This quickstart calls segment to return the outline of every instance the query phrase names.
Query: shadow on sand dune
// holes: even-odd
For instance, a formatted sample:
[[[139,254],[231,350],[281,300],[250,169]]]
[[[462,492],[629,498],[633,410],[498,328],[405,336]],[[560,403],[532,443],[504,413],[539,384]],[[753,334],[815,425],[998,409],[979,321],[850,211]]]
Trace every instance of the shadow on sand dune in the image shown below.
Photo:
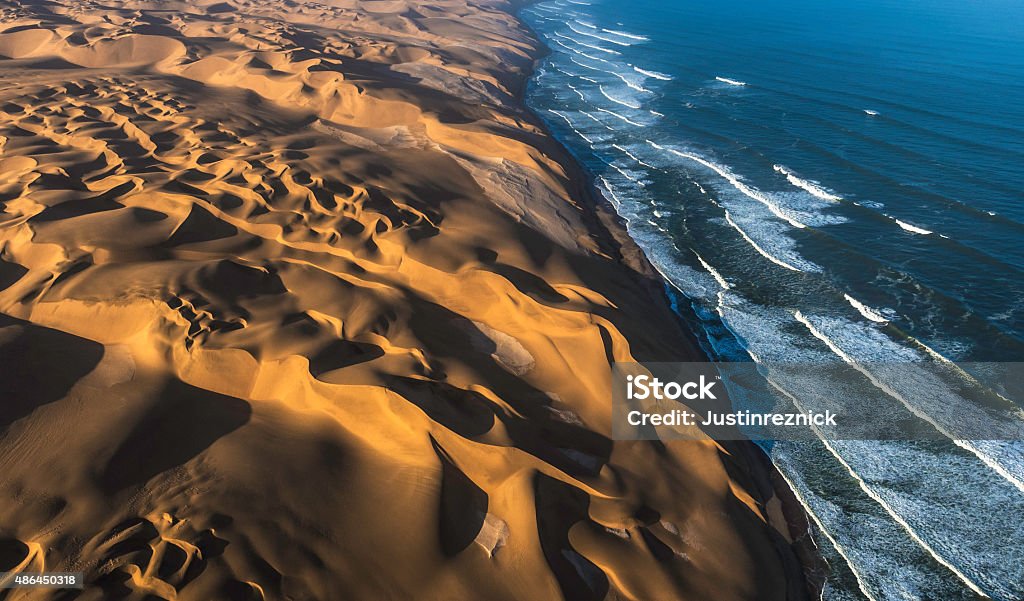
[[[0,390],[4,390],[3,401],[0,405],[0,432],[6,429],[9,425],[43,405],[54,402],[64,397],[77,381],[92,370],[99,362],[103,355],[103,346],[99,344],[79,337],[0,314]]]
[[[121,443],[106,466],[100,478],[101,486],[111,493],[129,486],[144,483],[154,476],[187,462],[199,454],[220,438],[239,428],[249,421],[251,410],[249,403],[236,398],[201,389],[173,379],[163,389],[156,405],[149,410]]]

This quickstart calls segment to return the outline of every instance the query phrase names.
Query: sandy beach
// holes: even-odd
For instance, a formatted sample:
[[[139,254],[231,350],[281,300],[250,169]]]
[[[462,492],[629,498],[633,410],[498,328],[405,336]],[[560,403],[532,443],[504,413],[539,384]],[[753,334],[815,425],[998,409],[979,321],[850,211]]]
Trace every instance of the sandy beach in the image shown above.
[[[610,362],[704,359],[664,297],[663,283],[577,165],[519,99],[542,46],[514,16],[517,4],[488,0],[294,2],[287,0],[56,2],[7,2],[0,7],[0,549],[0,572],[75,571],[87,575],[82,599],[539,600],[804,599],[809,595],[799,557],[803,519],[776,495],[780,479],[752,443],[617,441],[610,439]],[[65,599],[68,592],[25,589],[10,599]]]

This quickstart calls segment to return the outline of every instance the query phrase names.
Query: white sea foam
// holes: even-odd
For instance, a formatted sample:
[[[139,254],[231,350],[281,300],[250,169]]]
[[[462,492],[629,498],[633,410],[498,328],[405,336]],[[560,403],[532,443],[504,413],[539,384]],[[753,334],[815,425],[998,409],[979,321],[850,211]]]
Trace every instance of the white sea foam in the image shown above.
[[[621,31],[608,29],[603,28],[602,31],[630,39],[641,41],[647,41],[650,39],[644,36],[633,34]]]
[[[580,51],[575,51],[578,55],[594,61],[603,63],[614,66],[614,63],[602,58]]]
[[[615,50],[602,47],[598,45],[585,42],[566,36],[564,37],[571,40],[581,46],[595,50],[613,55],[621,55],[621,53]]]
[[[706,262],[700,254],[695,251],[693,251],[698,260],[705,269],[710,273],[723,289],[729,289],[732,287],[719,272]]]
[[[786,221],[795,228],[801,229],[807,227],[787,214],[774,202],[762,192],[751,187],[744,183],[726,167],[719,165],[693,153],[680,151],[660,145],[650,140],[646,141],[657,149],[669,152],[677,156],[691,160],[706,167],[725,179],[735,188],[746,196],[763,204],[776,216]]]
[[[625,116],[610,110],[605,109],[597,106],[596,110],[609,114],[627,123],[642,128],[643,124],[632,120]]]
[[[772,459],[780,468],[780,473],[799,502],[818,527],[819,531],[828,539],[852,572],[857,582],[859,590],[870,601],[877,601],[875,596],[871,593],[867,577],[861,570],[861,562],[851,557],[851,551],[844,546],[830,530],[831,523],[827,525],[814,509],[802,493],[806,491],[813,495],[813,491],[809,490],[805,483],[801,480],[802,486],[798,486],[791,478],[799,479],[804,470],[800,469],[782,469],[782,463],[778,460],[783,457],[789,458],[783,451],[783,447],[779,445],[772,449]],[[888,511],[892,515],[892,510],[878,495],[871,490],[860,476],[835,449],[826,440],[817,426],[811,425],[812,429],[832,456],[841,464],[854,479],[865,494]],[[772,378],[766,375],[767,383],[788,398],[799,412],[807,411],[797,396],[787,390]],[[754,362],[760,364],[764,363],[756,353],[747,351]]]
[[[982,589],[945,558],[935,551],[897,511],[880,495],[873,488],[869,486],[853,467],[832,446],[824,437],[820,437],[824,445],[830,452],[846,469],[850,475],[855,480],[866,495],[877,503],[886,511],[895,522],[902,526],[909,536],[934,559],[952,572],[973,591],[987,598]],[[829,339],[816,330],[815,326],[802,315],[800,311],[796,311],[794,315],[795,319],[807,327],[811,334],[823,341],[847,362],[853,363],[848,357],[844,357],[841,352],[830,343]],[[796,398],[773,383],[772,384],[796,403]]]
[[[632,159],[638,163],[644,163],[639,159],[637,159],[635,155],[622,146],[617,144],[611,144],[611,146],[621,152],[628,157]]]
[[[800,315],[799,320],[838,357],[864,375],[873,386],[898,402],[914,415],[927,423],[957,446],[971,453],[1002,478],[1024,493],[1024,478],[1012,472],[979,447],[978,441],[958,439],[949,429],[962,424],[964,419],[971,419],[996,437],[1002,439],[1018,439],[1022,431],[1022,413],[1019,409],[995,419],[955,393],[931,371],[911,369],[915,362],[922,361],[916,352],[906,347],[898,346],[878,331],[858,330],[851,324],[843,324],[847,330],[856,330],[859,336],[835,339],[824,330],[835,329],[826,318],[817,318],[815,323]],[[891,373],[883,371],[884,364],[892,364],[897,368]],[[869,371],[862,363],[877,363],[886,362],[875,366],[874,371]]]
[[[569,56],[569,60],[575,64],[581,67],[597,72],[604,72],[603,70],[580,62]],[[583,78],[594,83],[597,83],[596,80],[591,79]],[[568,48],[568,47],[560,43],[556,40],[552,40],[557,43]]]
[[[566,25],[569,29],[578,34],[614,44],[621,46],[628,47],[632,45],[631,43],[618,40],[605,36],[576,29],[571,23],[567,23]]]
[[[864,317],[874,322],[881,323],[887,323],[889,319],[887,319],[877,311],[859,301],[848,294],[844,294],[844,298]]]
[[[598,29],[596,26],[590,23],[577,19],[573,19],[574,22],[582,26],[587,27],[591,29]]]
[[[614,191],[607,179],[602,176],[598,176],[604,187],[609,194],[613,203],[617,209],[621,207],[621,201]]]
[[[940,423],[952,420],[959,423],[966,418],[978,420],[979,426],[999,437],[1009,434],[1019,440],[1024,413],[1019,408],[1005,412],[997,421],[990,421],[989,414],[960,396],[959,390],[965,380],[984,386],[968,374],[933,351],[928,353],[942,361],[943,369],[928,361],[918,351],[903,346],[890,338],[882,331],[863,324],[836,317],[808,316],[797,311],[796,318],[836,356],[862,373],[872,385],[945,434]],[[759,313],[751,315],[744,321],[745,310],[727,318],[740,326],[739,334],[760,353],[764,351],[770,360],[786,362],[792,361],[827,362],[828,358],[806,345],[792,346],[771,314]],[[1010,454],[994,448],[984,447],[988,452],[982,452],[983,441],[954,441],[957,445],[973,454],[1018,490],[1022,490],[1019,474],[1012,471],[1020,467],[1020,449],[1013,449]],[[815,390],[806,390],[796,396],[834,398],[827,390],[818,390],[819,382],[812,379],[809,383]],[[992,487],[992,483],[984,484],[987,472],[974,469],[969,472],[979,477],[983,486]],[[1010,461],[1015,468],[1005,468],[1000,461]],[[858,405],[858,411],[871,411],[869,407]],[[881,468],[888,471],[894,464],[886,463]],[[997,461],[992,458],[991,451],[1001,458]],[[951,468],[963,464],[950,462]],[[924,451],[930,458],[933,451]],[[947,383],[946,376],[953,378]]]
[[[556,39],[552,39],[552,41],[576,55],[585,57],[591,60],[604,63],[610,65],[615,65],[607,60],[587,53],[572,47]],[[567,40],[580,46],[595,48],[595,46],[586,44],[568,36],[566,36],[557,32],[553,32],[554,36]],[[608,52],[616,53],[613,51],[604,49]]]
[[[642,107],[638,104],[635,104],[625,100],[617,98],[608,93],[603,86],[599,85],[599,92],[609,100],[617,104],[633,109],[639,109]]]
[[[618,173],[631,182],[636,183],[643,186],[643,182],[640,182],[638,178],[632,175],[627,171],[621,168],[613,163],[607,163],[610,167],[617,171]]]
[[[571,126],[572,126],[572,122],[562,113],[561,112],[554,109],[548,109],[548,112],[554,114],[562,119]]]
[[[786,482],[798,501],[817,526],[819,531],[828,539],[854,576],[860,591],[868,601],[879,601],[869,591],[865,577],[855,562],[851,559],[849,551],[840,543],[810,505],[802,493],[802,489],[796,486],[787,474],[785,470],[779,469],[779,473]]]
[[[556,39],[552,39],[551,41],[569,51],[578,54],[578,51],[571,47]],[[592,67],[587,67],[590,68],[594,68]]]
[[[663,117],[666,116],[662,113],[658,112],[654,110],[649,110],[649,113],[655,116],[659,117]]]
[[[906,231],[917,234],[926,235],[932,234],[933,232],[913,225],[893,217],[891,217],[900,227]]]
[[[673,78],[669,75],[661,73],[654,71],[643,69],[639,67],[633,66],[633,69],[637,72],[643,75],[656,79],[666,81],[671,81]]]
[[[714,77],[717,81],[725,83],[734,86],[747,86],[746,82],[744,82],[737,80],[719,76]]]
[[[872,495],[924,550],[978,594],[988,597],[979,586],[979,582],[1009,598],[1018,598],[1014,592],[1005,588],[1006,580],[993,571],[1005,565],[1003,553],[987,544],[975,545],[973,540],[986,541],[986,537],[1007,534],[1008,523],[998,518],[1005,508],[997,483],[991,480],[993,473],[980,470],[951,455],[948,462],[938,463],[933,450],[924,451],[922,462],[903,455],[913,451],[913,447],[901,445],[890,448],[878,465],[873,465],[873,455],[860,458],[860,469],[869,469],[868,480],[888,483],[881,494]],[[953,420],[959,425],[966,419],[977,421],[977,426],[999,437],[1009,424],[1004,420],[990,421],[983,410],[958,396],[959,383],[951,387],[932,370],[916,370],[913,363],[897,363],[889,366],[875,364],[871,371],[855,362],[862,360],[863,348],[867,348],[870,360],[877,360],[879,348],[884,352],[898,350],[897,358],[905,354],[906,347],[894,349],[892,341],[839,333],[838,340],[833,333],[835,319],[806,317],[797,312],[796,318],[835,354],[861,373],[878,389],[949,438],[955,445],[972,454],[997,475],[1020,491],[1024,491],[1017,450],[1008,457],[998,442],[956,439],[943,426]],[[933,464],[937,472],[944,469],[948,474],[934,473],[932,496],[926,496],[919,476],[913,474],[915,466]],[[903,466],[910,472],[902,480],[914,485],[914,493],[907,494],[892,466]],[[939,522],[932,517],[936,501],[946,508]],[[951,477],[958,478],[957,487],[947,487],[942,483]],[[960,525],[968,521],[967,529],[956,536]],[[892,456],[891,451],[898,451],[901,456]],[[954,511],[962,507],[960,517]]]
[[[801,503],[814,508],[809,512],[833,543],[841,545],[841,553],[857,577],[863,593],[872,599],[868,590],[876,591],[879,599],[948,599],[962,597],[960,591],[953,593],[929,567],[921,571],[922,561],[929,564],[940,555],[955,577],[965,576],[995,598],[1018,599],[1021,587],[1012,570],[1006,574],[1007,551],[990,542],[1006,535],[1010,541],[1019,531],[1014,519],[1005,519],[1021,506],[1007,491],[995,491],[983,477],[984,471],[963,463],[964,459],[956,454],[938,453],[932,445],[925,449],[903,442],[834,441],[821,443],[825,450],[851,477],[854,484],[890,519],[882,521],[870,507],[848,510],[861,504],[860,499],[845,491],[836,495],[830,483],[823,491],[821,476],[829,483],[845,478],[836,479],[834,468],[823,466],[823,455],[816,445],[779,443],[772,450],[772,459],[796,490]],[[811,485],[801,479],[806,475],[818,482]],[[769,378],[769,383],[782,393],[787,393]],[[896,569],[900,578],[891,577]],[[787,397],[802,397],[802,392]]]
[[[778,164],[773,166],[774,170],[786,176],[788,181],[793,185],[806,191],[815,197],[834,202],[841,200],[841,197],[827,190],[817,183],[812,181],[803,179],[799,177],[786,167]]]
[[[614,71],[608,72],[615,76],[621,80],[629,87],[637,91],[647,93],[651,93],[651,91],[643,87],[632,80],[628,78],[622,74]]]
[[[868,109],[864,109],[864,113],[870,116],[878,116],[879,112],[875,110]]]
[[[730,225],[760,254],[773,263],[790,270],[800,272],[801,270],[775,257],[767,252],[759,245],[737,224],[733,221],[728,211],[725,211],[725,220]]]
[[[612,143],[612,146],[623,153],[631,159],[635,161],[639,164],[646,167],[654,169],[655,167],[646,162],[641,159],[624,147],[620,145]]]
[[[609,126],[596,116],[594,114],[587,111],[581,111],[581,113],[597,123],[601,125],[606,129],[610,131],[616,131],[610,126]]]
[[[589,137],[577,128],[575,125],[566,115],[559,111],[552,109],[548,109],[548,111],[562,118],[569,126],[575,133],[592,145],[594,144],[594,140]]]

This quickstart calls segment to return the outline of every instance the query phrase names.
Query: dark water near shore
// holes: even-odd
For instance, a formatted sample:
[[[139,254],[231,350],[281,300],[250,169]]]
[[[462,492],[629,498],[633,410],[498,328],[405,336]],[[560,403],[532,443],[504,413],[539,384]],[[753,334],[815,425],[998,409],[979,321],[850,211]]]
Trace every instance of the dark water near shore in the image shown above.
[[[529,6],[522,13],[553,51],[531,83],[527,101],[595,176],[653,262],[693,307],[689,313],[710,356],[726,360],[907,362],[1024,361],[1024,3],[1001,0],[971,2],[871,0],[855,3],[788,0],[754,3],[742,1],[554,0]],[[827,594],[831,599],[1023,599],[1024,584],[1024,444],[1017,442],[867,442],[777,443],[770,452],[819,525],[818,541],[834,570]]]

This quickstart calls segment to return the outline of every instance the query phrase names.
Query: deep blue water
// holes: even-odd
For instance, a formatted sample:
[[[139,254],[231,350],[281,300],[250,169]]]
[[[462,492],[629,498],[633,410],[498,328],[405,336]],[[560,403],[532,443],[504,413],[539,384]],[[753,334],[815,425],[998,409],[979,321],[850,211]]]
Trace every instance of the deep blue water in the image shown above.
[[[552,50],[530,85],[527,101],[593,174],[648,255],[690,306],[686,312],[711,356],[724,360],[921,362],[1024,360],[1024,3],[1006,0],[813,1],[551,0],[531,5],[521,13]],[[834,570],[827,593],[831,599],[1024,599],[1024,444],[989,442],[849,442],[775,444],[771,454],[819,525],[818,542]]]

